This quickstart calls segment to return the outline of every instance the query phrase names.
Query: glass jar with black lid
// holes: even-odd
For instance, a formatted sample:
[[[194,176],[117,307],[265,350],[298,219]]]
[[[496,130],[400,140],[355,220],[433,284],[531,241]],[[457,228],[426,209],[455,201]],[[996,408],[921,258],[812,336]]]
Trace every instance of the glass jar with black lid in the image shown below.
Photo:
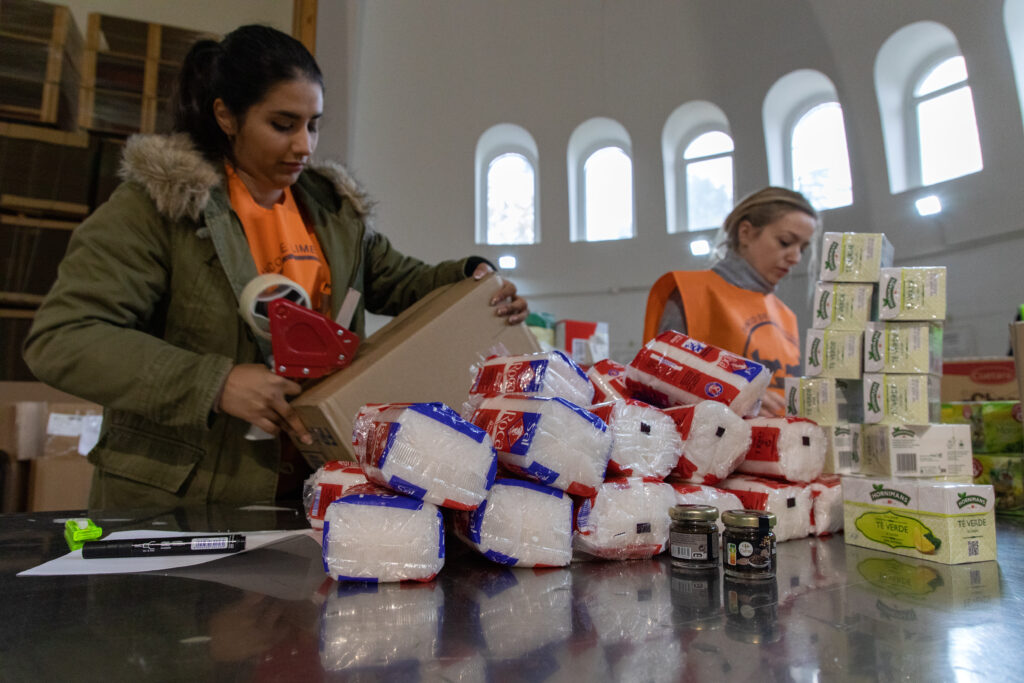
[[[777,569],[776,538],[773,528],[778,520],[774,513],[766,511],[742,509],[722,512],[722,520],[725,526],[722,539],[723,549],[722,555],[724,572],[728,576],[741,579],[769,579],[775,577]]]
[[[670,551],[674,569],[718,569],[719,534],[716,522],[718,518],[718,510],[714,506],[682,504],[675,506],[669,510],[672,523],[670,530]]]

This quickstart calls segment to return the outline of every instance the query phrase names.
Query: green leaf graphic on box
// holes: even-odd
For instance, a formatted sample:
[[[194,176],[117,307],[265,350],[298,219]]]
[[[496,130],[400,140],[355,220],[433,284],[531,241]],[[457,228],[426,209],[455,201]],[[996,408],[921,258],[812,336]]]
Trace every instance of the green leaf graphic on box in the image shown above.
[[[808,361],[810,365],[820,367],[821,363],[820,357],[821,349],[821,341],[818,337],[812,340]]]
[[[880,342],[882,334],[878,331],[873,331],[869,351],[869,359],[873,361],[881,361],[881,346]]]
[[[829,271],[836,271],[838,266],[837,260],[839,244],[835,242],[830,244],[828,253],[825,260],[825,268]]]
[[[827,320],[829,317],[828,308],[828,304],[830,293],[826,291],[822,293],[822,296],[817,311],[817,318],[821,320]]]
[[[887,284],[885,293],[883,299],[884,306],[891,309],[896,307],[895,293],[897,282],[895,278],[891,278]]]

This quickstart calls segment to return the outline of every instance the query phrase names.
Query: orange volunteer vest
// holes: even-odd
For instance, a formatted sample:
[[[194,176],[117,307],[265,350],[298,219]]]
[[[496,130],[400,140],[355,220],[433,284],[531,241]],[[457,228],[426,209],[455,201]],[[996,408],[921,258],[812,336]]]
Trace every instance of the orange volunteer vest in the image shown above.
[[[708,271],[672,271],[660,277],[650,290],[646,309],[643,339],[645,343],[657,335],[660,319],[671,293],[678,289],[683,303],[688,335],[763,364],[773,373],[771,388],[782,393],[784,376],[799,376],[801,359],[796,315],[774,294],[763,294],[732,285],[716,273]]]

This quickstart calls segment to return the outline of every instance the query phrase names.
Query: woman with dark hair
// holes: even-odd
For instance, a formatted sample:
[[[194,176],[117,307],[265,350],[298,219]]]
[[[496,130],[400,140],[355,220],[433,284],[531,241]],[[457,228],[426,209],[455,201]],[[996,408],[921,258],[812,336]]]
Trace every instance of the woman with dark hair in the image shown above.
[[[274,436],[282,431],[308,442],[310,437],[287,401],[301,386],[268,370],[264,361],[269,352],[237,313],[242,288],[261,273],[280,273],[308,291],[313,308],[334,318],[349,287],[362,294],[350,328],[362,336],[365,310],[394,316],[436,287],[490,272],[490,265],[479,256],[429,265],[401,254],[368,225],[368,199],[341,165],[312,163],[322,111],[322,76],[314,59],[298,41],[270,27],[243,26],[219,41],[197,41],[184,60],[174,105],[174,132],[169,135],[138,135],[127,141],[120,174],[124,182],[74,233],[53,288],[39,310],[25,345],[25,360],[42,381],[105,406],[101,438],[88,457],[96,467],[90,497],[90,508],[172,506],[187,502],[271,500],[296,494],[304,464],[286,439],[246,439],[252,424]],[[512,325],[525,319],[528,306],[507,281],[491,305]]]
[[[784,188],[767,187],[742,199],[725,220],[718,239],[717,261],[709,271],[669,271],[656,282],[649,293],[645,317],[644,343],[665,330],[672,329],[764,364],[773,374],[772,383],[762,402],[762,414],[783,416],[785,405],[782,397],[783,377],[798,375],[800,370],[800,350],[796,316],[773,292],[775,287],[801,260],[803,252],[812,242],[819,223],[818,214],[802,194]]]

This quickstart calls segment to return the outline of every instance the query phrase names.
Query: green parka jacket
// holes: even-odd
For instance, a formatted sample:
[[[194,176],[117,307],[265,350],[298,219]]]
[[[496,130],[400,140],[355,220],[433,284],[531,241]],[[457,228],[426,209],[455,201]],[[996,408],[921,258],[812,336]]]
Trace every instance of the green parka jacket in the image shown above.
[[[123,182],[108,200],[74,231],[56,282],[37,313],[24,350],[25,361],[41,381],[104,406],[103,425],[98,443],[88,456],[97,469],[90,501],[92,507],[139,507],[213,501],[246,502],[274,500],[281,457],[278,440],[247,441],[248,423],[213,410],[228,371],[236,364],[265,362],[261,348],[237,311],[240,292],[258,274],[241,225],[228,202],[223,171],[203,158],[184,134],[168,136],[134,136],[127,143],[120,172]],[[465,278],[478,258],[428,265],[395,251],[386,238],[367,226],[367,199],[340,165],[321,165],[304,172],[292,189],[298,205],[314,228],[331,270],[333,316],[350,286],[363,294],[351,328],[362,336],[365,310],[392,316],[435,288]],[[118,486],[97,485],[105,480]]]

